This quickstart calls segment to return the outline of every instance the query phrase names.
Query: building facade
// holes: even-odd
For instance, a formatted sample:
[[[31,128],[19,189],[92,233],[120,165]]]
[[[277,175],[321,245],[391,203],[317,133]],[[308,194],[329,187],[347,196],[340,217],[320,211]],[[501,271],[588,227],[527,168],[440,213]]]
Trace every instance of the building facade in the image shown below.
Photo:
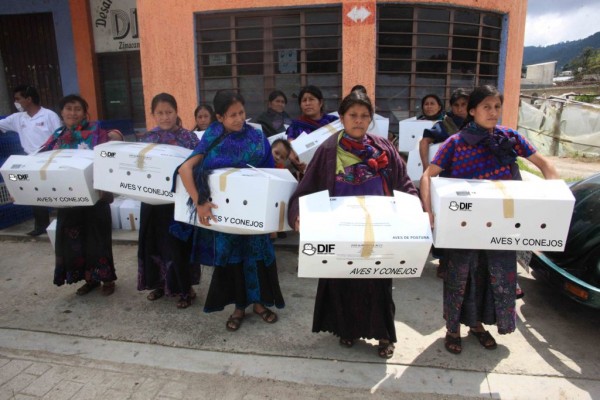
[[[420,113],[420,100],[426,93],[434,93],[447,101],[453,89],[460,87],[468,89],[481,84],[495,84],[505,93],[504,124],[516,127],[527,2],[522,0],[444,0],[396,1],[239,0],[235,2],[228,0],[122,0],[6,0],[0,4],[0,16],[5,19],[18,14],[50,13],[54,22],[56,47],[62,93],[79,92],[91,102],[93,118],[133,118],[139,127],[154,125],[148,109],[152,96],[162,92],[172,93],[177,100],[184,126],[193,127],[193,111],[198,104],[211,102],[217,89],[238,89],[247,100],[247,115],[254,116],[265,110],[268,93],[275,88],[284,91],[289,98],[288,111],[293,117],[298,114],[297,94],[301,86],[312,84],[320,87],[325,95],[327,111],[335,110],[343,96],[356,84],[364,85],[377,107],[377,113],[391,117],[390,130],[397,130],[397,121]],[[3,59],[6,65],[5,51],[0,43]]]

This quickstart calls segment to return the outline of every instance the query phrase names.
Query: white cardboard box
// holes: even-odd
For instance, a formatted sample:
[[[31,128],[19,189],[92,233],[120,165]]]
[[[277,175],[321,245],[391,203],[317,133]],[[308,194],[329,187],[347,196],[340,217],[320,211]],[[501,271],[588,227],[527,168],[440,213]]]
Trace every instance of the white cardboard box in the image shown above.
[[[374,128],[368,131],[371,133],[377,135],[386,139],[388,139],[389,133],[389,118],[387,118],[377,114],[374,114]]]
[[[126,199],[125,197],[115,196],[114,201],[110,204],[111,214],[111,221],[112,229],[122,229],[121,221],[120,208],[122,204]]]
[[[562,251],[565,245],[574,205],[574,197],[563,180],[509,181],[467,180],[435,177],[431,181],[431,197],[432,209],[435,217],[434,236],[435,247],[448,248],[505,250],[529,250]]]
[[[196,136],[197,136],[198,140],[201,140],[205,132],[205,130],[201,130],[203,131],[193,131]]]
[[[167,204],[175,202],[171,191],[172,185],[173,172],[193,151],[183,147],[165,144],[121,142],[115,141],[96,146],[94,150],[94,185],[96,189],[107,191],[151,204]]]
[[[286,132],[282,132],[271,136],[267,138],[270,144],[271,145],[272,145],[274,141],[280,139],[287,140],[287,136]]]
[[[249,120],[246,120],[246,123],[255,129],[261,131],[262,133],[263,129],[262,125],[258,123],[250,122],[251,119],[247,119]]]
[[[420,201],[418,197],[394,191],[394,197],[370,196],[329,197],[328,190],[300,197],[300,220],[299,277],[338,278],[408,278],[421,276],[433,240],[427,214],[423,212]]]
[[[291,230],[287,222],[287,212],[290,198],[297,186],[297,181],[287,169],[247,168],[242,169],[230,168],[213,170],[209,178],[209,182],[211,190],[211,201],[220,208],[211,210],[218,222],[211,222],[212,226],[208,227],[199,224],[197,220],[191,221],[187,203],[189,196],[182,183],[179,176],[177,180],[177,190],[175,198],[175,220],[194,225],[221,232],[240,234],[257,234]]]
[[[418,146],[419,141],[423,136],[423,131],[432,127],[436,121],[426,120],[417,120],[415,116],[411,118],[399,121],[399,151],[404,152],[409,152]]]
[[[373,119],[373,125],[370,125],[367,131],[372,134],[388,139],[389,135],[389,118],[380,115],[375,113]],[[329,115],[333,115],[339,118],[339,114],[336,110],[336,112],[329,113]]]
[[[47,234],[52,247],[55,251],[56,243],[56,237],[57,223],[57,219],[53,219],[46,229]]]
[[[73,149],[65,149],[38,153],[34,155],[11,155],[0,169],[7,187],[16,204],[27,205],[57,207],[89,206],[95,204],[99,199],[99,194],[93,187],[93,164],[94,154],[92,150]]]
[[[332,135],[340,131],[344,127],[339,119],[318,129],[309,134],[304,132],[291,142],[292,147],[298,156],[300,160],[308,165],[312,159],[318,147]]]
[[[408,155],[407,166],[407,172],[409,176],[412,181],[419,181],[423,173],[423,166],[420,155],[418,146],[416,148],[410,151]],[[429,145],[429,161],[433,160],[434,156],[441,145],[441,143]]]
[[[123,230],[140,230],[140,220],[141,202],[136,200],[130,199],[125,199],[120,205],[119,209],[120,215],[121,225]]]

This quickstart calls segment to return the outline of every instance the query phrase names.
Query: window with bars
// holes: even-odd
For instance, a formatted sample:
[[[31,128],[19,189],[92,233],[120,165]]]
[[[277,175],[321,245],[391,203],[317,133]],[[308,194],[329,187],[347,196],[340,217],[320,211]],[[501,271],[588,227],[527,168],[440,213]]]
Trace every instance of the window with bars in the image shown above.
[[[421,98],[430,93],[435,93],[446,102],[455,88],[464,88],[469,90],[478,85],[489,84],[497,85],[503,15],[460,8],[438,7],[434,8],[384,4],[380,4],[378,8],[376,97],[378,113],[390,117],[390,130],[397,133],[399,121],[421,113],[420,106]]]
[[[246,100],[246,112],[249,117],[256,117],[265,110],[269,93],[276,89],[283,91],[288,97],[287,112],[293,116],[299,115],[297,95],[301,87],[309,84],[318,86],[324,94],[326,111],[336,110],[340,100],[342,63],[341,44],[341,7],[319,7],[308,9],[292,9],[223,13],[201,13],[196,16],[197,55],[201,102],[211,103],[216,91],[223,89],[238,90]]]

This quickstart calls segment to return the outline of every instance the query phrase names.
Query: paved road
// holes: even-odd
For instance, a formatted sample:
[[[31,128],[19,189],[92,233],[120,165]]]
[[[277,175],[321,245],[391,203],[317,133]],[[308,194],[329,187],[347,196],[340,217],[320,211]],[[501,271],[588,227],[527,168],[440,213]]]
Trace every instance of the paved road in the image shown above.
[[[444,330],[441,315],[441,281],[435,277],[435,263],[429,262],[421,278],[395,281],[396,323],[399,341],[394,357],[387,362],[377,357],[375,341],[360,342],[352,349],[342,349],[331,335],[310,333],[316,280],[296,278],[296,251],[280,246],[277,250],[281,284],[287,302],[276,325],[267,325],[254,315],[247,317],[238,333],[225,332],[224,323],[231,310],[210,314],[203,314],[201,300],[187,310],[177,310],[173,297],[150,302],[136,289],[135,245],[117,244],[114,248],[119,278],[115,294],[107,298],[95,291],[84,297],[74,296],[76,286],[52,286],[53,258],[49,243],[42,241],[5,241],[1,241],[0,274],[0,398],[46,398],[50,399],[121,398],[167,399],[210,398],[242,399],[361,398],[373,394],[375,398],[501,398],[505,399],[546,398],[585,399],[600,398],[600,313],[580,306],[551,292],[546,285],[520,269],[520,282],[526,292],[525,299],[518,301],[518,332],[501,337],[491,328],[500,346],[494,351],[486,351],[472,338],[465,338],[463,354],[455,357],[444,350],[442,340]],[[205,267],[201,284],[197,290],[200,300],[205,296],[211,270]]]

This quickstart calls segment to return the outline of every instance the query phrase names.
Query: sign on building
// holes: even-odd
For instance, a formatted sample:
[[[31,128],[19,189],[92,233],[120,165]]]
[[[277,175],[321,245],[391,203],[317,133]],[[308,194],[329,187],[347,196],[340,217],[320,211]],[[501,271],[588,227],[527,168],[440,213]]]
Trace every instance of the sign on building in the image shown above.
[[[136,0],[90,0],[90,7],[96,53],[131,51],[139,51],[140,44],[139,39],[137,15]]]

